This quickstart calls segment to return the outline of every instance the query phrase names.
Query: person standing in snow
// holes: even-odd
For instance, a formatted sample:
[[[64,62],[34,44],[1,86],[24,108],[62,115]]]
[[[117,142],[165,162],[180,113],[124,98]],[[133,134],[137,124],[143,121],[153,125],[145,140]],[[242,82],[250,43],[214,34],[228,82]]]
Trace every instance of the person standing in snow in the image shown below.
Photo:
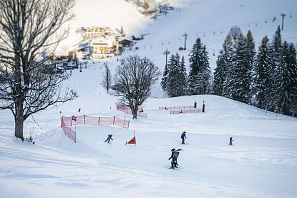
[[[186,132],[184,131],[181,136],[182,142],[182,144],[185,144]]]
[[[172,160],[171,163],[171,168],[177,168],[178,162],[177,164],[177,159],[179,155],[179,154],[178,150],[179,151],[182,149],[177,149],[177,150],[173,148],[174,149],[171,149],[172,154],[171,155],[169,159],[168,160],[172,159],[170,160]]]
[[[109,142],[114,139],[112,139],[112,134],[109,134],[107,138],[104,142],[111,143]]]
[[[229,141],[229,145],[233,145],[232,141],[233,143],[233,140],[234,142],[233,137],[230,137]]]

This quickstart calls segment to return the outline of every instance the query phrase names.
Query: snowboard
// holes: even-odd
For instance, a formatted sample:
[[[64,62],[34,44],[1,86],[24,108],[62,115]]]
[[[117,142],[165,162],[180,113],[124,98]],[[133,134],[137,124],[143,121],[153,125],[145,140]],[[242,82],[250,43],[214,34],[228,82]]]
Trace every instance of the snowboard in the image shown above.
[[[179,165],[178,167],[171,167],[170,165],[169,169],[174,169],[175,170],[180,169]]]

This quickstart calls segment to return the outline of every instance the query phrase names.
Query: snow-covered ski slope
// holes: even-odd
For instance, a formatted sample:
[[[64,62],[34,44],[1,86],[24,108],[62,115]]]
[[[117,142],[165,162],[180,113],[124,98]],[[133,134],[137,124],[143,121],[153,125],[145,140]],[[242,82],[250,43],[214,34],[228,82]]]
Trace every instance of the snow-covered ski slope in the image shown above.
[[[142,197],[204,197],[208,198],[217,197],[292,197],[296,196],[297,154],[297,119],[264,111],[242,103],[216,96],[206,95],[190,96],[174,98],[150,98],[144,105],[144,111],[148,114],[148,118],[141,118],[131,121],[130,130],[109,126],[77,126],[77,144],[67,138],[59,127],[59,110],[64,116],[79,115],[113,115],[130,120],[130,116],[115,110],[116,99],[112,96],[106,94],[104,89],[100,85],[100,81],[103,71],[103,63],[90,64],[81,72],[75,70],[66,84],[70,84],[78,90],[80,97],[74,101],[52,108],[33,117],[39,125],[38,127],[31,118],[26,123],[25,135],[29,136],[31,132],[36,144],[22,143],[14,138],[13,120],[8,111],[1,111],[0,118],[0,184],[1,188],[0,197],[39,197],[129,197],[133,196]],[[204,99],[206,106],[206,112],[202,113],[171,115],[165,110],[159,110],[159,106],[191,106],[196,100],[200,109]],[[178,162],[181,167],[175,170],[169,169],[170,165],[169,157],[171,148],[182,148]],[[187,131],[186,145],[181,145],[180,135],[183,130]],[[125,145],[133,136],[135,130],[137,145]],[[110,145],[104,142],[108,134],[113,134],[113,140]],[[228,146],[229,136],[234,136],[234,146]]]
[[[65,115],[116,116],[127,119],[132,119],[129,115],[115,110],[116,97],[107,94],[100,84],[104,72],[103,63],[91,62],[81,72],[75,70],[65,84],[78,91],[79,98],[63,105],[53,107],[34,116],[35,122],[31,116],[25,123],[25,136],[32,135],[37,144],[22,143],[14,138],[14,124],[12,114],[7,111],[0,111],[0,197],[18,198],[65,197],[94,197],[115,198],[122,197],[160,198],[167,197],[210,198],[217,197],[236,198],[240,197],[247,198],[289,198],[296,197],[297,176],[297,119],[261,110],[239,102],[216,96],[205,95],[170,98],[163,98],[158,84],[154,89],[154,97],[148,99],[143,106],[149,117],[131,121],[129,130],[115,127],[101,126],[77,126],[77,144],[65,136],[60,128],[60,111]],[[231,26],[240,24],[244,33],[248,30],[248,21],[258,44],[265,34],[271,37],[280,21],[280,13],[292,13],[291,19],[286,16],[284,36],[287,41],[296,42],[297,24],[296,1],[254,0],[246,1],[224,0],[204,1],[188,0],[183,2],[180,11],[172,11],[165,17],[160,17],[155,23],[147,22],[145,32],[151,33],[138,43],[139,50],[127,52],[151,57],[162,70],[166,59],[162,53],[167,47],[173,55],[183,43],[182,34],[186,31],[189,35],[187,43],[188,49],[196,38],[196,32],[206,32],[205,37],[201,36],[208,48],[220,48],[227,32]],[[206,106],[206,113],[170,115],[168,111],[159,110],[159,106],[191,106],[197,100],[198,108],[202,107],[203,99]],[[100,8],[115,9],[119,5],[125,8],[126,4],[117,4],[120,0],[81,1],[82,7],[77,9],[83,13],[87,11],[89,5],[93,8],[100,3]],[[175,170],[169,169],[171,148],[182,148],[178,161],[180,168]],[[137,145],[125,145],[126,141],[132,138],[135,130]],[[181,145],[181,131],[187,131],[186,145]],[[103,143],[108,134],[114,134],[112,144]],[[234,138],[234,146],[228,146],[230,136]],[[117,63],[109,63],[113,71]],[[273,16],[277,17],[276,23],[272,23]],[[224,33],[218,34],[222,26]],[[259,19],[258,26],[253,23]],[[180,52],[187,56],[188,52]],[[212,33],[216,30],[217,37]],[[267,18],[268,22],[261,20]],[[93,16],[89,20],[97,18]]]

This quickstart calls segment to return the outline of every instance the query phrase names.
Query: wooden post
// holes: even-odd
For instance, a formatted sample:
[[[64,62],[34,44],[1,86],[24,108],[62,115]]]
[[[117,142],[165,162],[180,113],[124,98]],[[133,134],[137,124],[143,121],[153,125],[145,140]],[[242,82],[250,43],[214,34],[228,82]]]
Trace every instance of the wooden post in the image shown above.
[[[61,129],[63,126],[63,116],[61,116]]]

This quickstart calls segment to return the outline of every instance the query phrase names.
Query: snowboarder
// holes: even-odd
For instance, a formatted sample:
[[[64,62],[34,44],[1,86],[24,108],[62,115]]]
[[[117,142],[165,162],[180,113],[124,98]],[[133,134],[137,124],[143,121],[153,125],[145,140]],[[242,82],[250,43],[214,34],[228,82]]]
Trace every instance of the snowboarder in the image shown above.
[[[173,148],[174,149],[171,149],[172,154],[171,155],[169,159],[168,160],[172,159],[171,164],[171,168],[177,168],[178,162],[177,164],[177,159],[179,155],[179,154],[178,150],[179,151],[182,149],[177,149],[177,150]]]
[[[186,132],[184,131],[181,136],[182,142],[182,144],[185,144]]]
[[[112,139],[112,134],[109,134],[107,138],[104,142],[111,143],[109,142],[114,139]]]
[[[233,138],[234,137],[230,137],[229,141],[229,145],[233,145],[232,142],[234,141]]]

